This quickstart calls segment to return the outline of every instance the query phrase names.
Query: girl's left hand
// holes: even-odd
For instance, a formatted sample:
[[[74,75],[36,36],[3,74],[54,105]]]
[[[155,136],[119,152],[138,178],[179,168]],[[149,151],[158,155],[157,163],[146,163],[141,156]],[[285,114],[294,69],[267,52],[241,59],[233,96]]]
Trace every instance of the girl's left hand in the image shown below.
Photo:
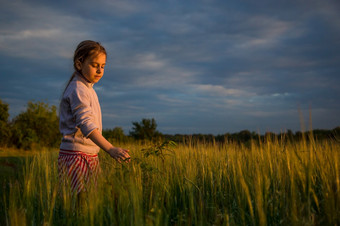
[[[126,162],[130,162],[130,155],[128,154],[129,152],[130,151],[122,148],[116,147],[112,147],[114,148],[111,148],[108,152],[112,158],[113,158],[120,163],[123,161]]]

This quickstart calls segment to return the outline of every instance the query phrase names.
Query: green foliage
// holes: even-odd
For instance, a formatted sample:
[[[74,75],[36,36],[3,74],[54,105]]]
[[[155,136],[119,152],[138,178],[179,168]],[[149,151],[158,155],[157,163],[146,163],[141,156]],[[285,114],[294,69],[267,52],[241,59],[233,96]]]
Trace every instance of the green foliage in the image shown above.
[[[1,99],[0,100],[0,121],[2,121],[7,122],[9,117],[9,112],[8,114],[9,107],[7,103],[3,103]]]
[[[159,142],[155,143],[148,147],[144,148],[141,149],[141,153],[143,153],[143,158],[136,157],[132,158],[133,162],[139,165],[143,172],[147,172],[149,174],[148,175],[152,173],[159,173],[163,171],[162,169],[157,168],[151,164],[146,161],[149,158],[160,159],[162,162],[162,166],[164,170],[165,164],[164,166],[166,155],[170,155],[175,158],[175,154],[174,149],[177,145],[174,141],[164,141],[163,143]]]
[[[156,130],[157,126],[157,124],[154,118],[150,119],[145,119],[144,117],[140,123],[136,122],[131,123],[133,124],[133,127],[131,132],[130,130],[130,135],[136,139],[143,140],[153,140],[158,139],[162,137],[162,134]]]
[[[169,152],[173,154],[174,154],[173,148],[174,148],[178,145],[173,141],[166,141],[164,142],[155,144],[150,147],[142,149],[141,151],[144,153],[144,157],[155,156],[159,158],[164,162],[165,158],[166,155],[170,155],[165,152]]]
[[[113,140],[121,142],[125,142],[129,139],[128,138],[124,133],[123,129],[120,127],[116,127],[113,129],[104,129],[102,133],[105,138],[109,140]]]
[[[0,146],[7,146],[9,142],[11,135],[12,134],[10,126],[8,122],[9,115],[8,110],[9,110],[9,106],[7,103],[3,103],[1,99],[0,100]]]
[[[31,149],[37,145],[41,147],[45,146],[52,147],[57,147],[60,141],[61,136],[59,130],[59,120],[56,113],[56,106],[50,106],[42,102],[32,103],[34,102],[28,102],[27,110],[15,117],[12,123],[13,132],[12,141],[18,148]]]

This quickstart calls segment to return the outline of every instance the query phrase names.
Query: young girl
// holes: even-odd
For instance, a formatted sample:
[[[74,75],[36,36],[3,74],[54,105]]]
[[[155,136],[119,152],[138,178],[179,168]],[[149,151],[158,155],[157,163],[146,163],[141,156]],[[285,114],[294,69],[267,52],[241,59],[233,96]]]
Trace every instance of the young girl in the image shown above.
[[[105,48],[98,42],[88,40],[80,43],[75,51],[73,60],[75,71],[71,77],[63,93],[60,105],[60,130],[62,134],[62,139],[58,161],[59,176],[62,183],[66,183],[71,189],[71,191],[77,194],[86,190],[91,183],[95,183],[99,170],[99,162],[97,154],[102,149],[119,162],[124,161],[129,161],[129,151],[118,147],[115,147],[102,136],[102,121],[101,110],[97,95],[92,86],[102,78],[106,61],[107,54]]]

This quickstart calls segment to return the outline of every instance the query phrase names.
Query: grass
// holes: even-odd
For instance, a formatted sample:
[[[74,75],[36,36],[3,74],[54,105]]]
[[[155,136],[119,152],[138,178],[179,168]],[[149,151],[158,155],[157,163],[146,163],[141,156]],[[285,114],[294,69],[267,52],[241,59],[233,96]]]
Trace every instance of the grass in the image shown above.
[[[120,144],[131,150],[132,161],[128,164],[119,164],[101,151],[100,158],[102,172],[97,189],[86,195],[80,208],[71,197],[58,189],[57,166],[58,150],[37,152],[29,156],[0,158],[1,175],[11,175],[0,177],[2,189],[0,220],[0,225],[120,225],[340,225],[339,165],[340,143],[329,140],[320,142],[312,139],[308,142],[304,140],[292,143],[287,140],[267,140],[260,143],[253,142],[248,146],[232,143],[219,144],[215,143],[201,143],[190,140],[175,147],[168,146],[173,151],[167,151],[165,147],[145,145],[138,143]]]

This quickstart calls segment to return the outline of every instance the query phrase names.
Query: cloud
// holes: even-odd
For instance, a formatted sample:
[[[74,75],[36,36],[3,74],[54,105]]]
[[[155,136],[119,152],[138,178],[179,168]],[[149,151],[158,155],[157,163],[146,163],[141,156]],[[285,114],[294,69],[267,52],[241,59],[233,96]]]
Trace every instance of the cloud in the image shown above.
[[[113,83],[117,78],[120,79],[124,76],[126,82],[121,85],[127,88],[132,86],[135,87],[147,89],[176,89],[174,90],[180,89],[195,79],[196,71],[179,65],[171,59],[164,58],[163,55],[156,52],[138,52],[125,57],[123,57],[116,61],[113,60],[109,73],[115,75],[107,78]]]
[[[293,127],[295,122],[299,128],[298,115],[294,116],[298,105],[305,111],[309,106],[317,112],[316,119],[317,125],[328,125],[339,123],[335,116],[339,109],[339,67],[340,55],[339,47],[340,27],[339,4],[334,2],[304,1],[234,1],[230,2],[216,1],[168,1],[164,2],[150,1],[112,1],[106,0],[94,1],[47,1],[33,0],[29,2],[16,0],[5,2],[0,11],[0,60],[3,64],[1,75],[7,75],[0,85],[0,96],[14,106],[11,114],[18,114],[19,105],[29,100],[44,100],[57,105],[64,85],[72,72],[72,55],[75,47],[81,40],[90,39],[101,41],[108,51],[107,66],[103,80],[95,85],[102,107],[104,127],[122,126],[127,131],[133,121],[146,117],[155,117],[162,132],[205,132],[220,133],[233,130],[244,129]]]
[[[69,51],[69,50],[74,48],[77,43],[85,37],[93,37],[89,30],[85,29],[85,27],[97,26],[97,22],[93,21],[74,15],[70,15],[66,14],[44,5],[18,1],[12,1],[5,6],[8,17],[0,23],[0,46],[1,52],[11,56],[27,58],[28,59],[45,59],[46,57],[50,59],[57,58],[65,58],[69,59],[73,53]]]
[[[194,85],[195,89],[199,92],[201,92],[205,93],[209,95],[216,96],[227,96],[225,97],[231,96],[236,97],[243,96],[249,96],[247,97],[254,95],[254,94],[246,92],[245,90],[233,89],[228,89],[220,85],[213,85],[207,84],[209,85],[200,84],[202,85]]]

